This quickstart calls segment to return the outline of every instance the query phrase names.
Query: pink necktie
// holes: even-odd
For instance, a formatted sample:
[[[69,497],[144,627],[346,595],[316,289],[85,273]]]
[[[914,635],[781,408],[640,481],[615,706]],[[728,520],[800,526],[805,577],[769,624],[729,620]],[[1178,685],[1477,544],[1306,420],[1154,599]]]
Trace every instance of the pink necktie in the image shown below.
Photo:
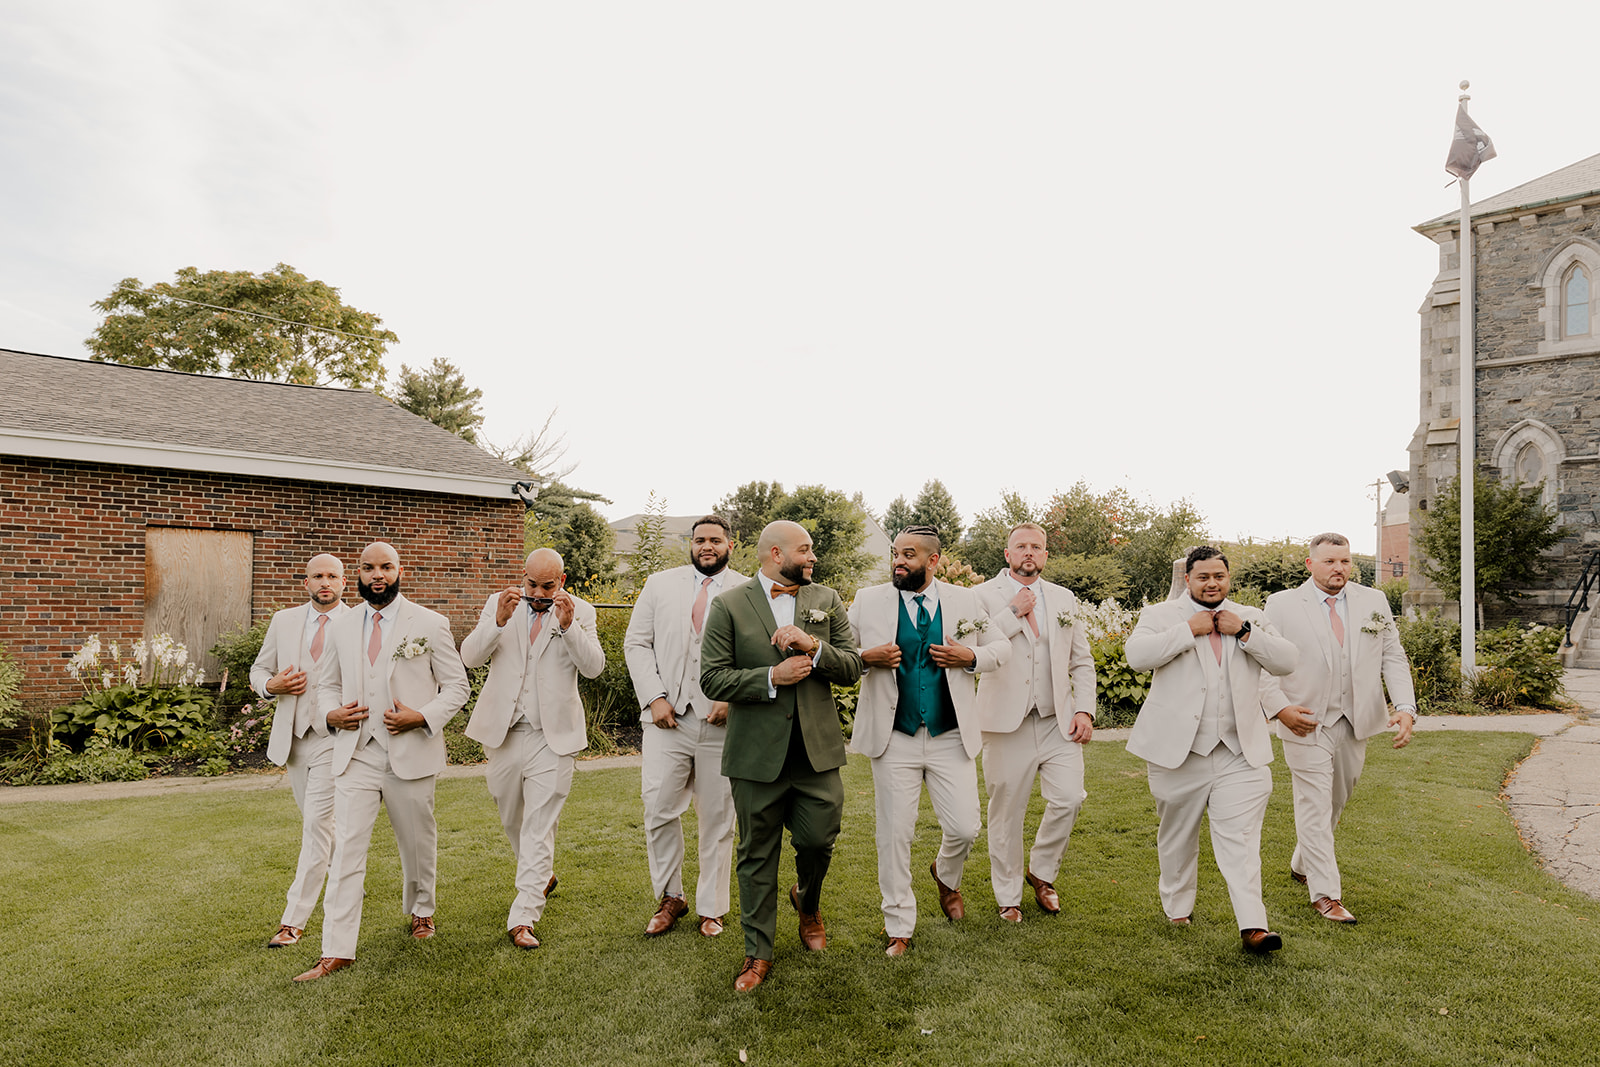
[[[318,621],[318,627],[310,646],[310,655],[314,662],[319,661],[324,647],[325,633],[325,627],[327,620],[327,614],[319,614]]]
[[[1041,635],[1034,611],[1030,610],[1030,612],[1024,617],[1029,624],[1035,640]]]
[[[381,627],[381,613],[373,615],[373,624],[367,652],[370,665],[375,665],[380,654],[382,642]]]
[[[691,613],[691,619],[694,630],[699,635],[702,631],[708,600],[708,589],[713,580],[710,576],[704,578],[697,597],[693,605]]]
[[[1222,644],[1220,632],[1216,628],[1216,618],[1218,613],[1214,610],[1211,614],[1213,622],[1213,629],[1208,636],[1212,648],[1218,664],[1222,664]]]
[[[541,632],[544,619],[546,613],[534,611],[532,616],[532,620],[530,626],[530,645],[534,644]]]
[[[1330,615],[1330,623],[1332,631],[1339,645],[1343,647],[1345,640],[1344,626],[1338,614],[1336,605],[1337,597],[1327,597],[1324,601],[1328,604]]]

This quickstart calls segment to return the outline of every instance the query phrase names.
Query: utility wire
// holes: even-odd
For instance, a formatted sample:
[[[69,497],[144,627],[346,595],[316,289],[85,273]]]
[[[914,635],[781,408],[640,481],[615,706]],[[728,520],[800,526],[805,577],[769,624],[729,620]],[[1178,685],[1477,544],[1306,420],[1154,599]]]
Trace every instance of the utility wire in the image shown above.
[[[217,305],[157,292],[149,289],[138,289],[131,287],[119,287],[118,291],[143,293],[156,297],[195,306],[233,313],[340,335],[346,337],[363,340],[378,340],[373,335],[353,333],[329,327],[291,320],[273,315]]]

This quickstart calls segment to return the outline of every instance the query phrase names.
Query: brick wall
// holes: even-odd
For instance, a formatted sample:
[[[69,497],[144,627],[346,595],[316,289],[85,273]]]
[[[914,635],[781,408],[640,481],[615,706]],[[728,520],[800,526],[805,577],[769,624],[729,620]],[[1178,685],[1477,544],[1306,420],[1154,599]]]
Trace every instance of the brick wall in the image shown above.
[[[0,456],[0,644],[27,669],[23,700],[34,711],[63,703],[77,692],[64,664],[90,633],[127,643],[142,636],[146,527],[159,526],[247,530],[254,534],[253,574],[238,579],[252,582],[252,617],[258,621],[276,608],[303,601],[302,570],[309,556],[328,551],[346,561],[348,601],[356,601],[355,569],[362,547],[374,540],[390,541],[398,549],[405,572],[401,583],[408,598],[449,616],[458,643],[469,632],[486,597],[516,579],[522,560],[521,502],[407,491]]]

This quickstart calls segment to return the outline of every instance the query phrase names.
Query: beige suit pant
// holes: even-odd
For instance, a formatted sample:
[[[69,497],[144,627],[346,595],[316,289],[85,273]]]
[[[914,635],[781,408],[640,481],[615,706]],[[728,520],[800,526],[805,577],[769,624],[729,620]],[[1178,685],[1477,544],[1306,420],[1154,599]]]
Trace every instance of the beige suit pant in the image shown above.
[[[508,913],[507,929],[538,923],[546,902],[545,890],[554,870],[554,846],[560,815],[571,788],[575,761],[571,755],[559,755],[550,748],[542,731],[523,722],[512,726],[500,747],[485,749],[488,759],[487,786],[497,805],[504,830],[511,845],[516,866],[514,899]]]
[[[984,778],[988,793],[988,845],[991,863],[991,882],[998,907],[1021,906],[1026,870],[1045,881],[1055,882],[1076,820],[1086,798],[1083,745],[1062,737],[1056,717],[1029,712],[1017,729],[1009,733],[983,733]],[[1036,777],[1045,803],[1028,864],[1024,867],[1024,823]]]
[[[879,884],[887,936],[908,938],[913,935],[917,912],[910,859],[924,782],[942,830],[941,845],[934,861],[940,882],[951,888],[959,888],[965,862],[982,828],[975,761],[967,756],[958,728],[931,738],[924,726],[913,736],[893,729],[885,752],[871,761],[874,783]]]
[[[682,876],[685,846],[682,818],[692,802],[697,812],[699,877],[693,904],[701,917],[722,917],[730,908],[732,863],[736,820],[729,780],[720,771],[726,727],[709,725],[695,709],[686,709],[672,730],[644,725],[641,785],[649,873],[655,898],[684,896]]]
[[[1317,730],[1311,743],[1283,742],[1284,758],[1291,771],[1297,844],[1290,861],[1291,870],[1306,875],[1310,899],[1342,899],[1342,884],[1335,854],[1334,831],[1363,771],[1367,741],[1355,739],[1352,724],[1342,716],[1331,724]]]
[[[324,901],[323,957],[354,958],[360,928],[369,845],[381,803],[386,810],[395,835],[402,872],[402,914],[430,917],[435,912],[436,856],[437,831],[434,812],[435,776],[409,780],[398,777],[389,765],[388,751],[378,743],[369,743],[357,748],[344,772],[334,777],[335,844]]]
[[[314,908],[328,871],[334,847],[334,817],[335,791],[332,770],[334,739],[309,730],[304,736],[292,740],[286,767],[291,789],[302,818],[302,838],[296,873],[287,892],[281,924],[304,929]]]
[[[1243,755],[1236,755],[1220,744],[1208,756],[1191,753],[1176,770],[1149,764],[1149,785],[1157,805],[1159,824],[1157,839],[1160,868],[1159,891],[1165,914],[1171,919],[1193,915],[1198,885],[1199,829],[1202,815],[1208,815],[1215,861],[1226,882],[1239,929],[1268,929],[1261,889],[1260,843],[1264,816],[1272,790],[1270,768],[1252,767]]]

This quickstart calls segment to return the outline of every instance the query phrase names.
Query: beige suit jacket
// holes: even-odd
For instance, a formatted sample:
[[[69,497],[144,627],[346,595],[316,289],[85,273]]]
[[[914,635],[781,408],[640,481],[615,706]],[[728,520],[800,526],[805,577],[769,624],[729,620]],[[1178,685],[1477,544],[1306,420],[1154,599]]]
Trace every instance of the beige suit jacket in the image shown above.
[[[649,726],[654,720],[648,704],[663,694],[675,710],[681,711],[690,695],[681,685],[696,653],[696,640],[691,618],[692,607],[704,576],[690,564],[649,575],[633,610],[624,640],[624,656],[642,713],[640,722]],[[725,568],[719,597],[749,580],[747,575]],[[698,691],[698,662],[691,673],[696,696]]]
[[[402,779],[412,780],[438,774],[447,764],[442,728],[461,709],[469,694],[469,683],[446,617],[399,596],[383,611],[395,614],[386,620],[378,663],[387,666],[390,697],[421,713],[426,725],[387,737],[390,768]],[[318,705],[324,715],[351,701],[366,702],[362,681],[367,654],[362,642],[365,605],[347,612],[330,624],[335,655],[324,652],[316,673]],[[342,774],[353,756],[361,730],[335,731],[333,774]],[[412,658],[396,658],[396,652],[405,642],[426,641],[424,653]],[[385,708],[369,706],[368,713],[375,729],[384,729],[382,719]]]
[[[977,698],[980,724],[985,733],[1015,733],[1030,710],[1028,700],[1036,650],[1027,623],[1008,610],[1013,594],[1005,570],[978,588],[979,599],[995,626],[1008,640],[1012,649],[1009,664],[1003,671],[984,675],[979,684]],[[1042,630],[1049,626],[1049,650],[1056,724],[1064,738],[1070,733],[1073,716],[1081,711],[1093,718],[1096,713],[1096,678],[1092,654],[1081,622],[1064,628],[1058,621],[1061,614],[1075,615],[1080,603],[1072,592],[1061,586],[1041,580],[1032,585],[1036,597],[1035,616]]]
[[[541,728],[551,749],[559,755],[573,755],[588,744],[586,719],[576,679],[580,673],[586,678],[596,678],[605,668],[605,653],[598,640],[595,607],[575,595],[573,626],[557,637],[554,613],[541,629],[533,650]],[[500,748],[513,721],[529,662],[530,612],[521,603],[503,629],[495,626],[499,592],[490,596],[473,631],[462,644],[462,656],[467,666],[475,668],[489,662],[490,672],[480,692],[465,733],[489,748]]]
[[[1196,607],[1186,598],[1146,606],[1125,645],[1127,662],[1135,671],[1154,671],[1151,688],[1130,735],[1127,751],[1163,768],[1176,769],[1186,760],[1198,732],[1207,692],[1222,684],[1222,670],[1209,644],[1209,635],[1195,637],[1187,624]],[[1217,610],[1231,610],[1253,626],[1250,636],[1242,645],[1234,637],[1222,636],[1236,726],[1243,754],[1251,766],[1262,767],[1273,761],[1270,733],[1259,699],[1261,673],[1284,675],[1295,669],[1298,657],[1294,644],[1276,632],[1262,611],[1225,600]]]
[[[315,664],[300,662],[310,608],[307,603],[275,612],[270,622],[260,650],[250,670],[250,685],[255,692],[262,693],[271,677],[286,667],[293,665],[307,674],[307,690],[303,696],[285,694],[275,697],[276,704],[267,753],[269,760],[282,767],[289,758],[300,700],[309,700],[315,706]],[[319,736],[327,736],[330,731],[325,716],[312,713],[310,729]],[[350,608],[341,600],[330,609],[329,628]],[[331,648],[331,629],[325,636],[325,648]]]
[[[1395,704],[1416,706],[1411,671],[1385,594],[1369,587],[1349,584],[1345,587],[1347,618],[1345,647],[1350,655],[1354,706],[1347,713],[1356,738],[1361,741],[1387,729],[1389,716],[1384,694],[1385,683]],[[1297,669],[1281,678],[1263,674],[1260,694],[1264,711],[1273,719],[1286,705],[1306,706],[1324,722],[1328,708],[1338,697],[1339,676],[1335,664],[1335,644],[1324,595],[1310,579],[1297,588],[1273,593],[1266,602],[1266,617],[1300,650]],[[1280,722],[1276,733],[1287,743],[1316,743],[1317,731],[1300,738]]]
[[[973,649],[977,659],[975,669],[981,675],[1000,670],[1011,657],[1011,646],[985,612],[975,591],[939,581],[936,585],[945,644],[960,644]],[[850,747],[872,759],[884,755],[892,734],[898,701],[897,670],[890,668],[865,668],[863,672]],[[895,642],[898,628],[901,594],[892,584],[882,584],[859,591],[847,614],[858,650]],[[944,669],[966,754],[974,759],[982,749],[982,739],[973,674],[962,668]],[[961,622],[986,623],[983,629],[957,637],[956,632]]]

